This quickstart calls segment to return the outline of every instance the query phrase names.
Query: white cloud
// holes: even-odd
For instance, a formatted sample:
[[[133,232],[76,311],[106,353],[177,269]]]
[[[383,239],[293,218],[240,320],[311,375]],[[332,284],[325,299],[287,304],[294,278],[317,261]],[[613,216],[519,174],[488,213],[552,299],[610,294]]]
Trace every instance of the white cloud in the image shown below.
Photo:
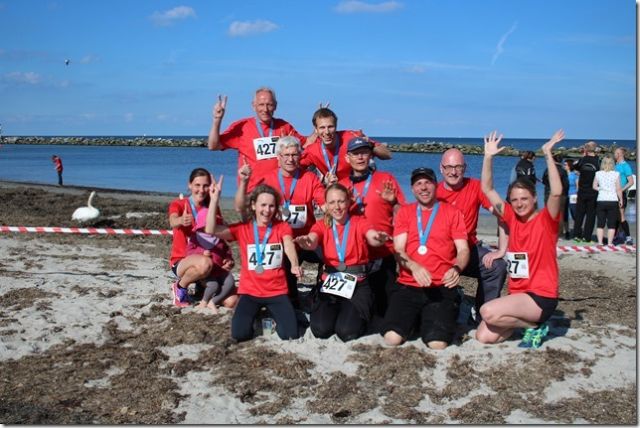
[[[359,13],[363,12],[368,13],[385,13],[394,11],[403,7],[402,3],[393,0],[376,4],[369,3],[357,0],[346,0],[338,4],[334,9],[337,13]]]
[[[22,84],[28,84],[35,85],[40,84],[42,80],[40,75],[34,72],[12,72],[4,75],[3,80],[8,82]]]
[[[275,30],[280,27],[276,24],[267,20],[258,20],[254,21],[235,21],[231,23],[229,28],[228,33],[231,37],[238,37],[249,36],[262,33],[267,33]]]
[[[190,7],[186,6],[179,6],[172,9],[162,12],[157,11],[152,14],[150,18],[156,26],[172,26],[175,22],[191,17],[197,17],[194,9]]]
[[[517,26],[517,22],[515,22],[512,26],[501,38],[497,45],[491,63],[492,67],[493,66],[498,58],[503,52],[504,51],[503,47],[508,37],[516,30]]]

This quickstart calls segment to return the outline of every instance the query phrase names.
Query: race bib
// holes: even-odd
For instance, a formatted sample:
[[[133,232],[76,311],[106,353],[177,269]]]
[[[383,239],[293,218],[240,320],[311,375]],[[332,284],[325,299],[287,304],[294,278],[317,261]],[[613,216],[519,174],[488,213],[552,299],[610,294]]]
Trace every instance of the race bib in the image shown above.
[[[257,138],[253,140],[254,148],[257,161],[258,160],[270,159],[276,157],[276,144],[279,138],[280,137],[275,136],[273,137],[267,137]]]
[[[304,227],[307,221],[307,209],[306,205],[289,205],[289,216],[283,219],[294,229],[299,229]]]
[[[529,278],[529,270],[528,257],[527,253],[521,252],[517,253],[511,252],[507,252],[506,256],[508,272],[511,278]]]
[[[577,194],[572,194],[574,195],[569,195],[569,203],[572,204],[576,204],[577,202]]]
[[[279,243],[275,243],[273,244],[266,244],[265,249],[262,255],[262,265],[263,269],[276,269],[282,267],[283,253],[283,246]],[[254,244],[247,245],[248,266],[248,270],[254,271],[257,265],[256,250],[256,245]]]
[[[352,297],[357,283],[357,277],[351,274],[340,272],[336,272],[328,275],[323,283],[320,291],[326,293],[332,294],[349,299]]]

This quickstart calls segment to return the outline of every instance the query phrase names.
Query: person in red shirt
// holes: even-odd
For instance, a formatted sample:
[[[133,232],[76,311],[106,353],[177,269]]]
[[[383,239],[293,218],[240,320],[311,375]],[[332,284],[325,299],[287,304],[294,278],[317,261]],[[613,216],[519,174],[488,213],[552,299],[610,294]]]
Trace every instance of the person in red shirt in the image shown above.
[[[190,175],[188,185],[191,195],[186,199],[180,197],[171,202],[168,210],[170,226],[173,232],[170,260],[170,267],[172,271],[178,278],[172,285],[173,304],[179,307],[185,307],[190,305],[190,299],[187,288],[192,283],[207,280],[214,267],[212,256],[194,251],[188,252],[188,240],[196,240],[195,234],[198,214],[209,206],[209,188],[211,184],[211,175],[205,168],[195,168]],[[231,308],[235,305],[237,297],[233,294],[221,301],[225,307]],[[217,209],[218,222],[223,223],[222,214]]]
[[[273,118],[277,105],[275,92],[271,89],[266,87],[262,87],[255,91],[252,107],[257,116],[242,119],[233,123],[220,135],[220,126],[226,109],[227,97],[219,96],[217,101],[213,108],[213,120],[208,139],[208,149],[217,150],[233,149],[238,151],[238,168],[242,167],[244,162],[248,162],[253,171],[253,177],[249,183],[247,191],[251,192],[257,184],[258,179],[268,172],[275,170],[278,166],[276,150],[276,143],[279,137],[287,135],[293,135],[301,141],[306,141],[305,137],[298,133],[294,127],[283,119]]]
[[[535,185],[525,178],[516,180],[509,186],[508,193],[510,203],[505,203],[493,186],[493,157],[505,148],[498,146],[502,138],[495,131],[485,137],[484,157],[481,182],[483,191],[487,196],[495,210],[509,228],[509,240],[507,255],[509,277],[508,286],[509,295],[486,302],[480,309],[482,320],[476,332],[476,339],[483,343],[499,343],[510,337],[516,328],[526,328],[521,347],[539,347],[548,330],[546,322],[556,308],[558,300],[559,275],[556,251],[556,240],[561,214],[562,182],[554,161],[552,152],[553,146],[564,138],[564,132],[559,130],[542,147],[549,173],[549,179],[551,191],[545,207],[538,211]]]
[[[458,288],[461,273],[469,261],[468,237],[462,212],[454,206],[436,199],[437,178],[434,171],[429,168],[417,168],[411,174],[412,192],[418,202],[401,206],[394,219],[394,247],[400,270],[397,280],[396,290],[391,294],[389,305],[383,324],[382,332],[386,345],[397,346],[404,342],[416,327],[424,343],[431,349],[444,349],[452,342],[455,332],[460,300]]]
[[[52,155],[52,161],[56,170],[58,177],[58,184],[59,186],[63,186],[63,177],[62,179],[63,167],[62,162],[60,157],[56,155]]]
[[[345,130],[337,132],[337,115],[327,107],[322,107],[313,114],[312,123],[314,127],[314,133],[310,135],[304,147],[304,151],[300,163],[302,168],[314,168],[322,178],[322,182],[326,186],[348,177],[351,171],[349,164],[345,160],[348,141],[355,137],[360,137],[373,144],[373,154],[381,159],[391,159],[390,150],[385,145],[371,139],[363,134],[361,130],[357,131]]]
[[[441,159],[440,170],[443,180],[437,185],[436,195],[437,199],[456,206],[463,214],[469,240],[470,260],[461,275],[476,278],[478,283],[475,299],[475,319],[479,321],[479,308],[485,303],[500,296],[506,277],[506,262],[502,259],[505,255],[508,239],[502,224],[498,221],[499,238],[497,251],[493,251],[483,245],[477,238],[477,228],[480,206],[493,213],[493,208],[481,189],[480,180],[464,176],[466,169],[466,164],[463,153],[455,147],[444,152]]]
[[[324,221],[315,223],[308,235],[299,236],[294,240],[301,248],[313,251],[317,246],[321,246],[324,256],[325,271],[310,314],[310,328],[315,337],[328,338],[335,333],[344,342],[358,338],[363,334],[370,319],[373,302],[373,296],[367,276],[369,258],[368,245],[375,247],[383,244],[390,238],[387,233],[375,230],[363,216],[350,216],[349,211],[352,196],[342,184],[335,183],[327,187],[325,194],[326,204],[326,212]]]
[[[377,230],[383,231],[391,236],[393,232],[393,218],[395,210],[406,203],[404,195],[395,177],[390,173],[377,170],[373,171],[369,168],[369,163],[373,156],[372,146],[370,142],[361,137],[355,137],[348,142],[347,147],[346,163],[350,166],[351,170],[349,177],[342,179],[340,183],[347,187],[355,198],[350,210],[352,215],[364,215],[373,227]],[[388,296],[392,290],[395,283],[397,266],[393,249],[393,244],[391,239],[382,246],[369,248],[370,258],[368,276],[374,295],[374,304],[375,314],[383,318],[388,304]]]
[[[217,183],[213,181],[210,191],[211,204],[205,231],[218,237],[230,241],[234,240],[238,241],[241,263],[239,286],[238,293],[240,297],[232,318],[231,333],[233,339],[241,341],[250,340],[254,336],[253,322],[261,308],[266,307],[274,319],[278,336],[282,339],[295,339],[299,337],[299,332],[296,315],[292,304],[287,295],[287,286],[283,263],[284,255],[288,257],[291,263],[291,272],[299,278],[302,278],[302,269],[298,262],[292,231],[288,223],[281,220],[278,208],[281,202],[279,193],[271,187],[263,184],[257,186],[249,196],[247,211],[244,217],[250,220],[232,224],[228,226],[217,223],[216,216],[212,214],[211,208],[218,206],[222,185],[222,176]]]
[[[302,150],[299,140],[293,136],[284,136],[279,139],[276,148],[279,168],[266,174],[258,182],[272,187],[279,192],[282,203],[280,210],[284,219],[291,226],[294,237],[308,234],[311,228],[316,222],[314,211],[314,204],[323,209],[325,204],[324,195],[324,188],[315,174],[300,168],[300,158]],[[251,169],[248,165],[244,165],[239,172],[240,181],[235,200],[236,211],[243,212],[246,201],[246,187],[252,173]],[[290,262],[286,256],[284,261],[290,298],[295,307],[299,306],[296,276],[290,273]],[[311,251],[297,249],[298,260],[317,264],[322,262],[321,250]]]

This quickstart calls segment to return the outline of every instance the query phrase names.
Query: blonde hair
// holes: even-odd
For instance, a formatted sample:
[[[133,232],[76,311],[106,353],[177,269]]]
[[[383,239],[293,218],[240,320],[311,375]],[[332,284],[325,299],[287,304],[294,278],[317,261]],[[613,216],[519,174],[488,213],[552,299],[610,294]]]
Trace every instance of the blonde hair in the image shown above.
[[[607,156],[604,156],[601,162],[600,169],[602,171],[613,171],[615,168],[615,162],[611,156],[609,155],[605,155]]]
[[[339,183],[333,183],[326,188],[325,193],[325,202],[329,191],[334,190],[342,191],[346,195],[348,202],[349,200],[349,205],[348,210],[351,205],[351,197],[352,199],[351,193],[348,188],[343,185]],[[327,227],[331,227],[333,224],[333,218],[330,214],[328,208],[324,215],[323,219],[324,223]]]

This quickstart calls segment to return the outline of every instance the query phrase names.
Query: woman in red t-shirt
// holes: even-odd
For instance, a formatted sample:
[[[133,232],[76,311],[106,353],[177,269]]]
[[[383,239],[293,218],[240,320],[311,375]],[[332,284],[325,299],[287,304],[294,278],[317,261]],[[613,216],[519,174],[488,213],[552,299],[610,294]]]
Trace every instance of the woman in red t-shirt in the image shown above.
[[[349,209],[353,201],[348,189],[341,184],[336,183],[328,186],[325,192],[326,212],[324,221],[315,223],[309,234],[297,237],[295,241],[302,249],[314,251],[319,244],[323,250],[325,270],[319,289],[310,314],[310,329],[317,338],[327,338],[336,333],[341,340],[346,341],[355,339],[362,335],[370,318],[373,301],[373,294],[367,279],[367,267],[369,260],[367,244],[376,247],[383,245],[390,238],[387,233],[374,230],[364,216],[349,216]]]
[[[190,298],[186,289],[191,283],[207,279],[214,269],[214,259],[209,255],[205,255],[201,252],[189,251],[188,246],[190,239],[195,239],[196,226],[198,214],[209,205],[209,188],[211,184],[211,175],[205,168],[195,168],[190,175],[188,185],[191,195],[187,198],[177,198],[171,202],[168,209],[170,226],[173,231],[173,235],[170,262],[171,269],[178,279],[172,285],[173,304],[179,307],[190,306]],[[222,299],[221,303],[228,308],[234,308],[237,298],[234,294]],[[229,271],[232,266],[227,264],[218,266]],[[219,210],[217,213],[220,217],[219,222],[223,222]],[[215,301],[220,304],[220,299]]]
[[[254,336],[253,322],[261,308],[266,307],[274,319],[277,333],[281,339],[297,339],[299,335],[296,315],[292,304],[287,294],[288,291],[283,263],[284,255],[288,257],[291,263],[291,272],[299,278],[302,278],[302,269],[299,265],[291,228],[287,222],[281,221],[279,213],[280,195],[275,189],[266,185],[257,185],[249,196],[244,217],[248,221],[235,223],[228,226],[218,224],[214,212],[218,205],[222,187],[222,176],[217,184],[213,179],[210,188],[210,205],[205,232],[228,241],[238,240],[241,263],[241,267],[238,293],[240,297],[232,319],[231,336],[238,341],[250,340]]]
[[[558,130],[542,148],[548,169],[551,191],[545,207],[538,211],[535,184],[525,178],[519,178],[510,185],[508,190],[509,204],[505,202],[493,187],[492,170],[493,157],[505,148],[498,146],[502,138],[495,131],[485,138],[485,151],[482,174],[482,189],[492,204],[496,213],[504,220],[509,230],[509,242],[506,256],[509,276],[508,288],[509,295],[486,302],[480,309],[482,320],[476,332],[476,339],[484,343],[498,343],[510,337],[516,328],[526,328],[521,347],[539,347],[542,340],[549,330],[545,323],[553,313],[557,305],[558,297],[559,275],[556,254],[556,239],[561,215],[562,183],[552,155],[552,147],[564,138],[564,131]]]

